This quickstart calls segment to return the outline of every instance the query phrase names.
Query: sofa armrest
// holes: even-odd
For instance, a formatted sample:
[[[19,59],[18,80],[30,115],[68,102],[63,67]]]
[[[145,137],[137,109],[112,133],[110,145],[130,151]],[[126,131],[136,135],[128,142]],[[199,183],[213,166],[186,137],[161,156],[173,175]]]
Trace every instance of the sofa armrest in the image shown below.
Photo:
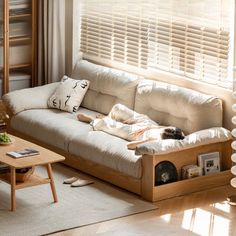
[[[55,82],[57,83],[53,83],[42,86],[35,87],[33,88],[28,88],[14,91],[6,94],[2,97],[3,101],[11,112],[14,115],[22,111],[31,109],[35,109],[48,108],[47,103],[48,100],[55,90],[59,82]]]
[[[169,139],[158,141],[152,141],[141,144],[136,147],[135,154],[138,155],[145,155],[143,154],[152,155],[158,155],[167,154],[169,153],[181,151],[187,149],[204,145],[215,143],[224,142],[232,139],[232,136],[230,131],[224,128],[220,127],[213,127],[215,128],[211,128],[195,132],[187,136],[182,140]]]

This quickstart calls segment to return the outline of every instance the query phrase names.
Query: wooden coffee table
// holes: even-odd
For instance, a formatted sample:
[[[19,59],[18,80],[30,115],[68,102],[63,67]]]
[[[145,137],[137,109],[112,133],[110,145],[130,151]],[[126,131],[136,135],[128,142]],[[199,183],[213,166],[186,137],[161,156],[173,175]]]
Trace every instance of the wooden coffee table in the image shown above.
[[[0,180],[1,180],[11,185],[11,211],[15,211],[16,207],[16,190],[38,185],[46,184],[50,184],[54,202],[58,202],[52,171],[51,164],[57,162],[65,160],[65,158],[58,154],[33,143],[11,135],[14,140],[13,144],[7,145],[0,145],[0,162],[9,165],[10,169],[10,173],[6,174],[0,174]],[[25,168],[34,166],[38,166],[43,165],[46,169],[48,174],[48,178],[44,178],[37,175],[33,174],[24,182],[16,182],[16,169]],[[39,155],[20,158],[16,159],[6,155],[7,152],[25,149],[26,148],[32,148],[39,151]]]

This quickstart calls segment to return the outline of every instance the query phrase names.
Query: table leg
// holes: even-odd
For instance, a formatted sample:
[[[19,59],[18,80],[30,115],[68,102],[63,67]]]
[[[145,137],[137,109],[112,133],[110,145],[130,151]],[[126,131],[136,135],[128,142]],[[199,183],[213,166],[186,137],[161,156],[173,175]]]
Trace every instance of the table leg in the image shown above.
[[[15,211],[16,209],[16,169],[13,167],[11,167],[11,211]]]
[[[48,176],[50,180],[50,184],[52,193],[54,200],[54,202],[58,202],[58,200],[56,190],[53,176],[52,171],[51,165],[50,163],[46,165]]]

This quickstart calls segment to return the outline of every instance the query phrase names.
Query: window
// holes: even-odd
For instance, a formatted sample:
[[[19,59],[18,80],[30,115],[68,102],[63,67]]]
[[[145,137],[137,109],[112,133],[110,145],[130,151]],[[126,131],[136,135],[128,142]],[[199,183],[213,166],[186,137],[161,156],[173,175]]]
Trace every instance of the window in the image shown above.
[[[229,0],[123,0],[81,0],[81,18],[80,49],[83,53],[85,58],[100,61],[104,59],[124,64],[141,68],[145,70],[162,70],[185,76],[189,78],[229,88],[232,84],[230,69],[230,19],[231,14],[230,9],[233,9],[233,1]]]

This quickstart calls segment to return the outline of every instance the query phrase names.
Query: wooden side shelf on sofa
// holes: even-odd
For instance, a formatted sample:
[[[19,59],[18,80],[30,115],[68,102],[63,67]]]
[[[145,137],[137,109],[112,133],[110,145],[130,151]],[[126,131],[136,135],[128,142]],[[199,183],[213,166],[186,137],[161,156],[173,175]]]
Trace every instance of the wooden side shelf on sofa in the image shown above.
[[[210,144],[184,150],[177,152],[161,155],[145,155],[142,157],[144,172],[149,174],[144,175],[142,179],[142,184],[141,191],[144,198],[150,201],[157,201],[177,196],[188,194],[194,192],[229,184],[232,177],[233,176],[230,171],[232,164],[230,156],[232,152],[231,149],[231,140],[225,142]],[[197,177],[190,179],[180,180],[181,173],[181,169],[184,165],[197,164],[197,159],[199,154],[209,153],[212,152],[219,152],[220,156],[221,172],[216,173],[209,175]],[[162,185],[155,186],[155,166],[162,161],[166,160],[172,162],[176,167],[179,176],[178,181]]]
[[[181,180],[173,183],[157,186],[155,186],[153,190],[154,194],[154,198],[153,201],[156,201],[164,199],[187,194],[207,189],[210,189],[219,186],[223,185],[227,185],[232,177],[231,171],[227,170],[228,171],[223,171],[206,176],[202,176],[193,178],[191,179]]]

